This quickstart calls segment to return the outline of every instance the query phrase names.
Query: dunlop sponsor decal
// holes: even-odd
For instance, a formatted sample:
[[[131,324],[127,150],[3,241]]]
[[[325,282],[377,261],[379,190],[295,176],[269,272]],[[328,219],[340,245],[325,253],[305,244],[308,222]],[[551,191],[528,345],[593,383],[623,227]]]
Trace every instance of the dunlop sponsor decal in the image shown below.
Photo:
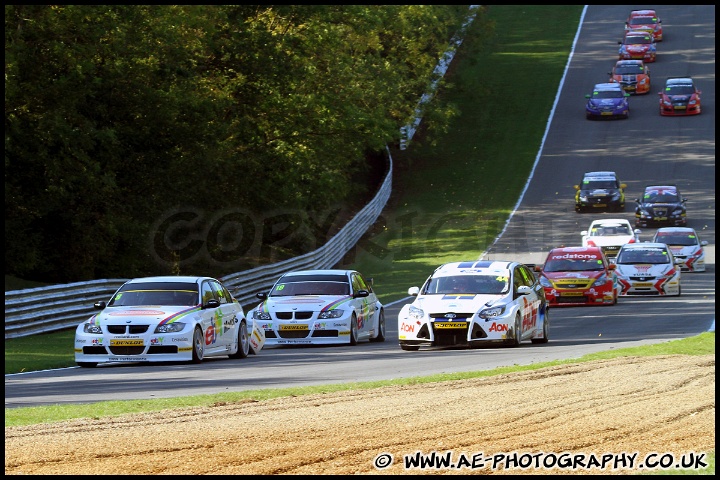
[[[279,329],[282,330],[308,330],[308,326],[306,325],[281,325]]]
[[[467,326],[467,322],[463,321],[464,322],[435,322],[434,325],[436,329],[455,329],[464,328]]]
[[[144,341],[141,339],[110,339],[110,346],[144,346]]]

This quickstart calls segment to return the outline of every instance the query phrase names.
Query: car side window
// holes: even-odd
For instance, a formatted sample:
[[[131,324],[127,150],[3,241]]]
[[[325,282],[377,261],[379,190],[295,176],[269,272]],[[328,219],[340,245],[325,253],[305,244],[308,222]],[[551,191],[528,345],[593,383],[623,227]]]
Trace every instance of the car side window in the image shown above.
[[[212,286],[209,281],[205,281],[202,285],[202,302],[204,306],[208,301],[212,299],[217,299],[215,292]]]
[[[524,266],[519,266],[520,270],[524,278],[524,284],[528,286],[533,287],[536,281],[536,279],[534,275],[529,269]]]
[[[369,292],[369,289],[363,279],[362,279],[360,275],[356,274],[352,274],[352,280],[353,293],[358,291],[361,290],[368,290]]]
[[[214,281],[210,281],[211,286],[212,286],[215,293],[216,298],[219,300],[220,304],[224,304],[231,303],[230,296],[229,292],[227,291],[225,287],[218,282]]]

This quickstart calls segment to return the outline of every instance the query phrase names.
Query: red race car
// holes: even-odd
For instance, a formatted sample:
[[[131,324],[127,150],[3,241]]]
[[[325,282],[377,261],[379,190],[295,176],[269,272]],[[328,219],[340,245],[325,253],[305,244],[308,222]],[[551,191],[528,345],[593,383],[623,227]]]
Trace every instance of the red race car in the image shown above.
[[[625,23],[625,31],[640,31],[649,33],[653,35],[655,41],[659,42],[663,40],[663,34],[662,23],[655,10],[647,9],[642,10],[635,10],[631,11],[628,18]]]
[[[701,113],[701,100],[700,96],[702,92],[698,90],[692,78],[688,77],[672,77],[667,79],[664,90],[658,94],[660,98],[659,105],[659,113],[663,116],[676,116],[697,115]]]
[[[656,61],[656,57],[657,51],[655,42],[652,35],[645,32],[640,32],[629,31],[625,35],[623,40],[617,43],[621,45],[618,52],[619,60],[644,60],[645,63],[651,63]]]
[[[535,265],[534,270],[538,273],[539,281],[545,291],[545,295],[550,306],[593,305],[615,305],[622,290],[622,287],[615,273],[616,266],[608,261],[600,247],[560,247],[550,251],[543,265]]]

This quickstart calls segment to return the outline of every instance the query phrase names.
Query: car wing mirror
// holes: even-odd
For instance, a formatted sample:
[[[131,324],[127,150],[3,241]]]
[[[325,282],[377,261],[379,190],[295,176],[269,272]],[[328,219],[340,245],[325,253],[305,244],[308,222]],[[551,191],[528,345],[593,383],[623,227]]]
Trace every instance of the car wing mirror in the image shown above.
[[[353,298],[357,298],[368,297],[369,295],[369,291],[365,290],[359,290],[353,294]]]
[[[96,309],[101,310],[106,308],[106,306],[107,306],[105,301],[99,301],[95,303],[94,303],[93,307]],[[707,243],[706,241],[705,243]]]
[[[578,185],[574,185],[574,189],[579,190],[580,190],[580,186]]]
[[[408,295],[413,296],[417,296],[419,293],[419,287],[415,286],[408,288]]]
[[[213,298],[213,299],[208,300],[203,306],[203,308],[216,308],[220,306],[220,302],[216,299]]]
[[[266,294],[268,293],[260,292],[256,294],[256,297],[261,300],[263,300],[267,299],[268,295]]]

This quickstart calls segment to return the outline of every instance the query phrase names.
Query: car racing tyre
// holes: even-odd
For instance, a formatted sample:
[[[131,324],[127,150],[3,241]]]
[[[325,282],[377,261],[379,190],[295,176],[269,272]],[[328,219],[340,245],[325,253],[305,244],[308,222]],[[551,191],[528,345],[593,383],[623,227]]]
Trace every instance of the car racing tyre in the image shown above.
[[[543,322],[543,338],[535,338],[530,341],[534,344],[541,344],[549,342],[549,309],[546,305],[545,312]]]
[[[357,318],[354,313],[351,319],[350,332],[350,345],[352,346],[357,345],[358,341],[358,327]]]
[[[513,330],[513,338],[508,341],[508,345],[511,347],[518,347],[521,342],[521,318],[519,312],[516,316],[514,325]]]
[[[79,367],[86,368],[95,368],[97,365],[97,363],[93,362],[77,362],[77,364]]]
[[[204,354],[204,338],[202,330],[199,326],[195,328],[193,335],[192,348],[192,363],[200,364],[203,360]]]
[[[236,353],[229,355],[230,358],[235,359],[240,359],[245,358],[249,355],[250,347],[246,321],[242,320],[238,325],[238,349]]]
[[[401,344],[400,347],[402,350],[407,351],[415,351],[419,350],[419,346]]]
[[[372,342],[384,342],[386,337],[386,327],[384,314],[384,310],[381,309],[379,314],[378,321],[378,332],[376,337],[369,340]]]

